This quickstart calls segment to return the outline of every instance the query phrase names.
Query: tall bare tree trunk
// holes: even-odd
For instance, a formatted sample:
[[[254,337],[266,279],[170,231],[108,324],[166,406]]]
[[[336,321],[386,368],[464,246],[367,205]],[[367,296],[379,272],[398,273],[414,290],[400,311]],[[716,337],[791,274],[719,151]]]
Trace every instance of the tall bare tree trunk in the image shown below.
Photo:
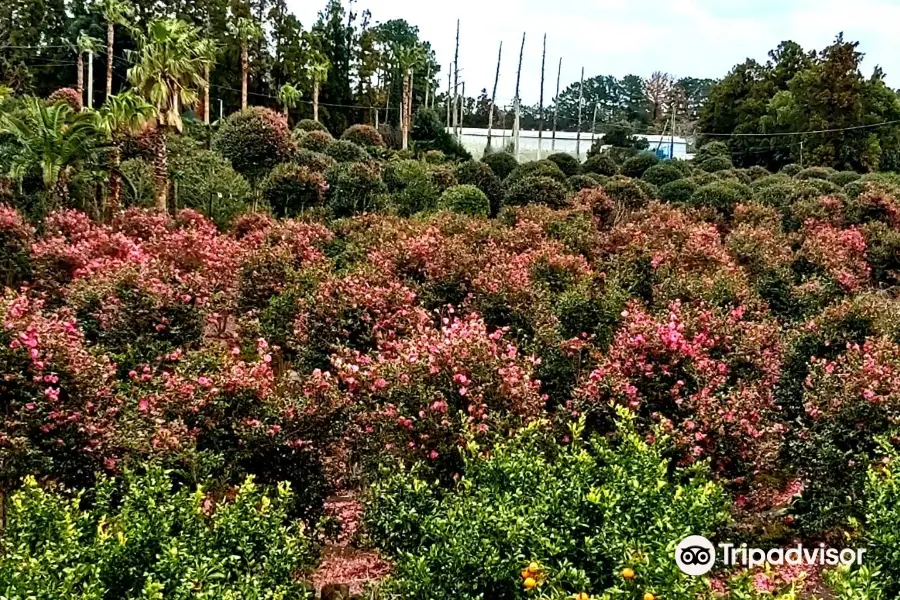
[[[288,122],[289,118],[289,108],[287,104],[283,104],[282,111],[285,121],[286,122]]]
[[[246,41],[243,40],[241,50],[241,68],[242,74],[241,97],[241,109],[243,110],[247,108],[248,102],[248,71],[249,73],[248,45]]]
[[[318,122],[319,118],[318,116],[319,100],[319,82],[316,80],[314,80],[313,85],[313,119]]]
[[[580,161],[581,155],[580,149],[581,143],[582,119],[583,101],[583,91],[584,67],[582,67],[579,89],[578,108],[578,119],[576,141],[576,156]]]
[[[521,104],[520,95],[520,84],[525,38],[526,33],[523,33],[522,43],[521,43],[514,100],[514,119],[513,126],[514,148],[514,155],[518,161],[520,158],[519,154],[520,150],[519,138],[520,134],[520,108]]]
[[[204,124],[209,125],[210,121],[210,68],[208,64],[204,68],[204,84],[202,100],[202,113]]]
[[[81,99],[82,105],[84,104],[84,100],[83,96],[84,90],[84,63],[82,51],[78,51],[76,59],[76,89]]]
[[[547,37],[545,32],[543,40],[543,48],[541,68],[540,98],[539,105],[539,111],[538,142],[538,159],[542,159],[542,143],[544,124],[544,90]]]
[[[487,145],[486,146],[485,154],[491,153],[493,117],[495,106],[498,82],[499,80],[500,65],[502,56],[502,42],[501,40],[498,54],[497,65],[495,74],[495,78],[489,111],[488,120]]]
[[[114,24],[111,22],[107,22],[107,56],[106,89],[106,98],[109,98],[112,94],[113,63],[114,53]]]
[[[410,70],[407,68],[403,78],[403,84],[401,110],[402,150],[408,150],[408,123],[410,96]]]
[[[558,119],[559,101],[561,74],[562,57],[560,57],[558,71],[556,91],[554,98],[553,126],[552,135],[551,150],[555,150],[555,145]]]
[[[168,190],[169,186],[167,166],[167,150],[165,140],[165,132],[161,127],[157,127],[153,133],[154,155],[154,175],[155,191],[154,198],[156,208],[163,211],[167,210]]]

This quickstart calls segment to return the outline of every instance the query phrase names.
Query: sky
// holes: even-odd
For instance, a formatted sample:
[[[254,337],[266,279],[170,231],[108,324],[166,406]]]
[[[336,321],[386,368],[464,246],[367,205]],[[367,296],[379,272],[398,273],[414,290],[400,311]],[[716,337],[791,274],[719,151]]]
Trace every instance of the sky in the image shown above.
[[[453,59],[456,19],[461,19],[460,48],[460,80],[466,82],[466,96],[476,96],[482,88],[492,88],[499,43],[504,42],[497,103],[510,103],[514,95],[517,63],[522,34],[526,32],[521,89],[523,103],[537,105],[540,89],[542,35],[547,34],[546,102],[555,94],[557,67],[562,56],[562,89],[579,79],[583,65],[586,78],[600,74],[648,76],[657,70],[680,76],[719,78],[748,57],[765,62],[768,51],[789,38],[808,49],[823,49],[843,30],[845,39],[859,41],[859,48],[866,56],[861,69],[866,76],[879,64],[886,72],[889,85],[900,87],[900,40],[896,34],[900,16],[900,0],[458,0],[438,3],[427,0],[358,0],[355,9],[370,9],[374,23],[401,17],[420,28],[420,38],[430,42],[442,67],[441,90],[446,89],[446,70]],[[313,24],[325,0],[287,0],[306,28]]]

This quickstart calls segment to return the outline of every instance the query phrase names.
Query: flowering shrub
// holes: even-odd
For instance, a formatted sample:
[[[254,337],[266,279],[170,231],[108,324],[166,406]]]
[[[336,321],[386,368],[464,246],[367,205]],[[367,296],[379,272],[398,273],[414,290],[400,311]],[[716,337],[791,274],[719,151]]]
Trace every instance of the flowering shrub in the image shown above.
[[[388,471],[370,492],[366,519],[373,539],[396,559],[394,573],[385,584],[386,592],[402,597],[465,598],[583,597],[643,597],[648,593],[684,598],[702,597],[708,589],[702,579],[683,575],[675,564],[670,550],[686,532],[712,534],[726,519],[724,494],[719,486],[709,481],[702,469],[671,469],[665,454],[668,445],[663,437],[649,442],[636,432],[627,413],[621,412],[615,439],[582,440],[578,426],[559,444],[536,425],[485,455],[473,443],[465,454],[465,472],[454,492],[442,494],[419,472]]]
[[[650,421],[661,423],[681,449],[686,463],[710,455],[716,470],[742,475],[758,473],[775,460],[782,428],[773,418],[776,409],[772,389],[778,378],[781,351],[771,325],[746,319],[744,306],[722,315],[703,307],[691,308],[674,303],[667,314],[655,317],[632,302],[623,313],[624,321],[606,353],[598,357],[598,367],[584,380],[575,405],[576,412],[589,414],[595,423],[602,419],[610,401],[626,406]]]
[[[380,341],[375,357],[361,355],[358,351],[345,353],[334,359],[338,378],[357,398],[364,411],[360,418],[363,445],[372,457],[395,455],[402,458],[426,460],[440,475],[449,476],[461,468],[458,448],[465,445],[467,436],[486,442],[506,435],[524,423],[540,415],[544,400],[539,393],[540,382],[534,379],[535,358],[522,356],[514,345],[505,341],[503,330],[489,331],[483,320],[473,314],[463,318],[445,316],[440,329],[420,323],[409,337]]]
[[[804,239],[800,252],[801,256],[837,282],[846,291],[851,292],[866,284],[870,274],[870,268],[866,260],[866,243],[863,235],[857,228],[840,229],[830,225],[810,220],[806,223],[802,232]]]
[[[12,496],[0,560],[0,578],[7,596],[55,599],[113,597],[131,600],[166,597],[195,597],[199,590],[222,598],[237,595],[247,599],[312,597],[296,579],[297,572],[310,569],[315,554],[302,526],[287,519],[292,497],[289,487],[280,485],[275,493],[269,493],[248,480],[239,487],[228,489],[224,495],[211,489],[174,488],[167,473],[156,466],[141,476],[128,472],[122,480],[102,479],[95,488],[90,508],[81,508],[87,500],[82,492],[74,498],[40,488],[32,477]]]

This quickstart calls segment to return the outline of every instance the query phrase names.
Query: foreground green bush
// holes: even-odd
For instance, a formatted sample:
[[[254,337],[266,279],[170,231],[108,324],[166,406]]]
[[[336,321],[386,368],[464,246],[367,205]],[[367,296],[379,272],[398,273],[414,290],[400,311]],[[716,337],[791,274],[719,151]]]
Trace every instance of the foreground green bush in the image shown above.
[[[357,124],[350,127],[342,133],[341,139],[349,141],[362,147],[377,147],[382,148],[386,147],[385,141],[380,133],[373,127],[369,125]]]
[[[416,471],[389,473],[371,489],[366,519],[374,540],[396,560],[394,574],[385,585],[386,591],[401,598],[526,598],[521,572],[533,561],[540,565],[537,596],[561,599],[583,591],[595,597],[643,598],[645,593],[678,599],[699,597],[707,585],[700,579],[683,575],[674,562],[674,545],[688,534],[712,534],[726,519],[726,495],[698,466],[690,470],[674,468],[666,454],[669,445],[662,438],[651,443],[635,432],[630,414],[622,410],[616,439],[581,440],[576,426],[569,444],[559,445],[538,427],[532,427],[485,457],[468,450],[464,475],[455,491],[443,496],[433,485],[416,477]],[[618,575],[626,566],[636,573],[630,582]]]
[[[646,152],[637,155],[628,159],[622,164],[621,173],[626,176],[634,178],[639,178],[651,167],[659,163],[659,159],[654,153]]]
[[[416,213],[434,208],[440,195],[441,191],[432,179],[432,167],[422,161],[412,160],[389,161],[384,170],[384,180],[400,215],[406,217]]]
[[[168,472],[152,467],[146,475],[127,474],[120,480],[102,479],[89,498],[82,493],[73,498],[41,489],[32,477],[10,498],[8,521],[0,556],[0,595],[6,598],[53,600],[125,600],[223,598],[258,600],[277,598],[295,600],[310,597],[305,587],[298,583],[296,577],[312,565],[311,547],[301,525],[288,522],[287,514],[292,494],[286,486],[279,487],[276,494],[267,494],[250,480],[225,498],[200,489],[173,488]]]
[[[457,185],[446,190],[441,196],[439,200],[439,206],[455,212],[465,214],[477,216],[490,216],[491,212],[491,204],[487,195],[474,185]]]
[[[474,161],[467,161],[457,166],[455,174],[459,184],[464,185],[473,185],[479,188],[489,199],[491,203],[491,214],[496,215],[499,211],[503,199],[504,191],[503,184],[486,163]]]
[[[570,154],[564,153],[555,153],[547,157],[547,160],[555,163],[563,172],[567,178],[579,174],[581,167],[579,160]]]

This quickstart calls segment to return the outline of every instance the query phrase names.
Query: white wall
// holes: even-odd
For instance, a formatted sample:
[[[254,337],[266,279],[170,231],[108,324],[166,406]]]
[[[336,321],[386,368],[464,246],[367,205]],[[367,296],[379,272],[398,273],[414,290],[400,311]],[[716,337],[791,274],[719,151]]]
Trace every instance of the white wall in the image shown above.
[[[578,134],[574,132],[557,132],[555,142],[552,139],[552,131],[544,131],[540,141],[537,131],[521,130],[519,138],[520,161],[536,160],[555,152],[563,152],[579,157],[583,161],[595,138],[601,137],[600,132],[595,136],[588,132],[582,132],[580,142],[580,154],[579,149]],[[651,152],[658,148],[667,155],[671,146],[675,158],[686,159],[690,158],[687,152],[687,139],[678,137],[672,138],[665,136],[639,134],[635,137],[641,137],[649,140]],[[487,129],[471,128],[461,128],[461,144],[476,158],[483,156],[487,143]],[[508,129],[492,129],[491,147],[499,151],[512,143],[512,131]],[[452,134],[452,127],[447,130]]]

